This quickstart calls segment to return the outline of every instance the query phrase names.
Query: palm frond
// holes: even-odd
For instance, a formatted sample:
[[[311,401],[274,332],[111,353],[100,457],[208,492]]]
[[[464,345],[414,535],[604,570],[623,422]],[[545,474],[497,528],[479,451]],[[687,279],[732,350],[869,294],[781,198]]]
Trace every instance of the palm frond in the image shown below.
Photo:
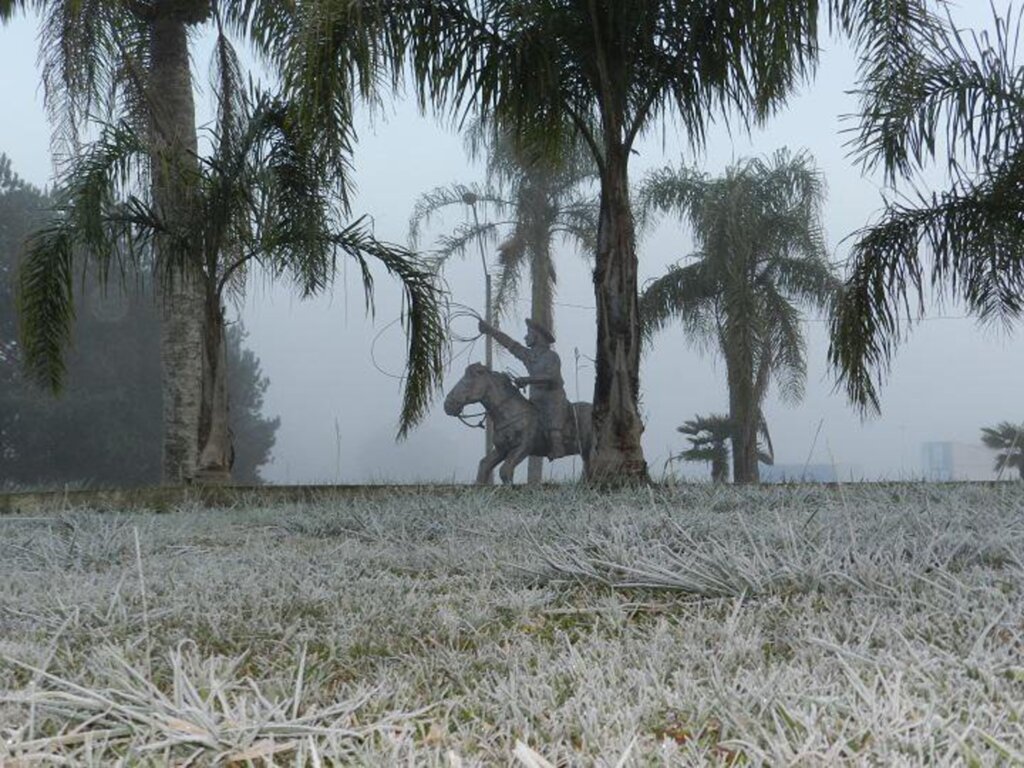
[[[218,16],[211,71],[211,78],[217,105],[216,128],[216,137],[221,146],[221,153],[225,155],[229,147],[238,147],[241,134],[251,111],[241,65],[233,45],[225,32],[221,18]]]
[[[597,236],[600,207],[598,202],[592,197],[583,198],[574,194],[565,204],[559,206],[552,232],[562,236],[564,243],[573,245],[587,260],[592,260],[597,247]]]
[[[680,218],[688,218],[692,211],[701,209],[710,190],[707,177],[703,174],[685,166],[681,166],[677,169],[667,167],[650,172],[639,185],[637,194],[638,206],[643,216],[651,218],[654,214],[674,213]]]
[[[987,447],[998,452],[995,458],[994,471],[1001,472],[1008,468],[1024,469],[1024,425],[1004,421],[993,427],[982,427],[982,443]]]
[[[496,247],[504,227],[513,222],[503,221],[488,221],[479,224],[473,223],[463,223],[454,228],[450,234],[443,235],[438,238],[436,247],[431,252],[436,262],[442,264],[452,258],[460,258],[466,256],[470,248],[474,243],[481,244],[486,251],[492,251]]]
[[[713,275],[704,260],[685,266],[672,266],[664,275],[646,284],[641,294],[639,306],[642,337],[649,342],[655,334],[673,320],[680,320],[688,334],[688,340],[698,344],[705,343],[717,333],[718,322],[716,302],[718,287]]]
[[[17,298],[23,364],[29,377],[55,394],[61,391],[65,372],[64,353],[71,340],[71,331],[75,316],[73,286],[73,243],[68,229],[58,222],[36,234],[30,241],[19,271]]]
[[[116,0],[57,0],[36,4],[43,15],[40,36],[40,57],[46,109],[54,126],[54,150],[59,159],[71,157],[77,149],[80,129],[88,119],[112,120],[120,112],[123,119],[134,122],[147,98],[144,79],[140,78],[148,55],[148,31],[145,21],[130,11],[127,5]]]
[[[795,299],[805,306],[815,309],[825,314],[830,314],[838,301],[844,286],[834,266],[823,258],[796,258],[787,256],[773,258],[770,266],[772,281],[782,293]]]
[[[140,263],[148,258],[152,239],[157,233],[166,234],[162,219],[144,198],[132,194],[142,166],[149,160],[145,146],[127,123],[105,126],[96,142],[75,160],[54,196],[56,202],[49,222],[32,237],[25,260],[19,271],[18,307],[25,364],[30,376],[55,392],[60,391],[64,369],[63,354],[71,340],[71,326],[74,316],[72,285],[73,262],[83,255],[87,264],[94,264],[97,277],[105,285],[112,271],[122,276],[129,263]]]
[[[0,22],[4,22],[8,21],[14,17],[17,12],[24,12],[35,4],[28,0],[0,0]]]
[[[437,187],[419,197],[416,202],[410,218],[408,232],[410,244],[414,247],[420,240],[422,228],[430,223],[444,209],[453,207],[462,209],[478,203],[485,205],[497,215],[505,215],[514,204],[499,190],[474,184],[469,185],[454,184],[447,186]]]
[[[528,252],[528,241],[527,236],[520,227],[516,227],[510,235],[497,248],[499,270],[496,288],[493,297],[493,309],[495,317],[499,320],[505,316],[513,304],[518,300],[520,280]]]
[[[1024,425],[1004,421],[993,427],[982,427],[982,442],[986,447],[999,450],[1006,449],[1013,445],[1019,445],[1024,452]]]
[[[376,240],[367,227],[365,218],[352,223],[333,238],[335,246],[347,256],[356,260],[361,267],[367,295],[372,296],[373,281],[366,259],[372,259],[381,264],[387,272],[401,280],[404,296],[402,322],[407,338],[407,357],[403,399],[398,437],[404,437],[428,412],[433,394],[441,386],[444,370],[444,360],[448,339],[444,294],[432,269],[413,253],[403,248]]]
[[[733,425],[728,416],[721,414],[712,414],[707,416],[698,415],[677,428],[677,431],[687,436],[690,446],[679,454],[679,458],[688,461],[726,465],[730,454],[729,444],[733,434]]]
[[[356,140],[355,113],[357,102],[374,107],[379,101],[382,88],[397,89],[401,83],[406,37],[413,22],[401,3],[358,3],[347,0],[325,0],[315,3],[292,4],[277,10],[264,0],[247,0],[234,18],[236,23],[255,32],[259,48],[270,57],[282,76],[283,92],[293,101],[295,125],[301,126],[303,138],[347,186],[352,152]]]
[[[860,232],[851,254],[851,268],[833,321],[829,359],[850,399],[864,410],[879,410],[877,387],[889,368],[894,351],[914,321],[924,310],[924,288],[926,283],[966,302],[968,309],[984,321],[1008,323],[1020,317],[1024,307],[1024,221],[1016,185],[1024,168],[1024,154],[1010,158],[977,183],[961,183],[952,191],[920,198],[917,205],[890,204],[880,224]],[[930,270],[922,257],[925,253],[931,256]]]
[[[797,403],[803,398],[806,375],[806,343],[801,327],[801,312],[772,287],[761,289],[760,298],[763,303],[764,341],[759,357],[768,367],[778,386],[783,400],[792,403]],[[766,387],[759,387],[755,393],[758,403],[762,402]]]
[[[927,15],[919,2],[903,2],[912,23],[896,27],[884,24],[892,35],[899,35],[898,51],[868,68],[859,91],[861,104],[859,132],[851,139],[860,160],[870,169],[880,165],[891,180],[908,176],[939,151],[945,152],[950,169],[957,174],[964,158],[978,167],[990,157],[1000,157],[1014,152],[1021,142],[1024,107],[1020,99],[1019,74],[1016,56],[1021,18],[995,16],[995,33],[968,33]]]

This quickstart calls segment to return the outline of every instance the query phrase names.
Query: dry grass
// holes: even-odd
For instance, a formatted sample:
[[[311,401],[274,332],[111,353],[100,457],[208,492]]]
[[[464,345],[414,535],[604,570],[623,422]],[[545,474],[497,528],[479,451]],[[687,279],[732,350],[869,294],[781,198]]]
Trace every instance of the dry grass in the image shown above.
[[[1024,487],[994,487],[889,487],[720,489],[702,486],[601,495],[569,488],[540,493],[487,491],[450,497],[395,496],[269,509],[183,510],[170,515],[77,512],[29,519],[0,518],[0,764],[456,765],[1024,765]]]

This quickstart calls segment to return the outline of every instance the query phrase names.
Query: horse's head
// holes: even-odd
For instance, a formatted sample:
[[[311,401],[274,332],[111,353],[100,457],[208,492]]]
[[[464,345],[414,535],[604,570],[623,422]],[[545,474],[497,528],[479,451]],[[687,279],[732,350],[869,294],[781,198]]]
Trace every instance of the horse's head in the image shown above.
[[[458,416],[465,405],[482,401],[490,382],[490,370],[481,363],[473,363],[467,367],[464,375],[448,394],[444,402],[444,412],[450,416]]]

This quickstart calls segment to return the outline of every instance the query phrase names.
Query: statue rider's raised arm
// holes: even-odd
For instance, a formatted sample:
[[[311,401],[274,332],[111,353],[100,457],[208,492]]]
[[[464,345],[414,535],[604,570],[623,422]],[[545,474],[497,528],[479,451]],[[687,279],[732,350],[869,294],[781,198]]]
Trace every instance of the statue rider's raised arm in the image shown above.
[[[525,346],[501,331],[492,325],[481,319],[478,324],[478,328],[481,333],[491,336],[497,342],[506,349],[518,359],[526,365],[533,359],[530,350]]]

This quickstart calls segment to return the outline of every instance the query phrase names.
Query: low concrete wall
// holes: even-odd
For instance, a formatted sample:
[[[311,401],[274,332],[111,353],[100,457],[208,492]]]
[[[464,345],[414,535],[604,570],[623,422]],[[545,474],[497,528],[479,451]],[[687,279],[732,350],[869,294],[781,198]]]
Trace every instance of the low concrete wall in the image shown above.
[[[227,508],[240,505],[257,506],[400,494],[430,496],[439,496],[489,492],[473,485],[432,484],[402,485],[363,485],[179,486],[166,486],[125,489],[97,489],[0,493],[0,515],[33,515],[83,509],[118,511],[143,509],[161,512],[171,511],[184,506],[197,506],[201,508]],[[787,483],[762,485],[767,490],[785,488],[824,489],[842,498],[844,488],[861,486],[922,489],[930,487],[998,487],[1005,490],[1024,489],[1024,483],[985,481],[954,481],[940,482],[904,481],[881,481],[857,483]],[[511,489],[493,486],[493,490],[531,493],[537,489],[518,484]]]
[[[0,515],[27,515],[57,512],[75,509],[119,510],[130,509],[146,509],[160,512],[169,511],[186,505],[207,508],[223,508],[244,504],[252,506],[308,502],[316,500],[353,498],[384,494],[405,494],[444,495],[470,492],[472,486],[438,485],[301,485],[297,486],[166,486],[125,489],[86,489],[82,490],[17,492],[0,494]]]

